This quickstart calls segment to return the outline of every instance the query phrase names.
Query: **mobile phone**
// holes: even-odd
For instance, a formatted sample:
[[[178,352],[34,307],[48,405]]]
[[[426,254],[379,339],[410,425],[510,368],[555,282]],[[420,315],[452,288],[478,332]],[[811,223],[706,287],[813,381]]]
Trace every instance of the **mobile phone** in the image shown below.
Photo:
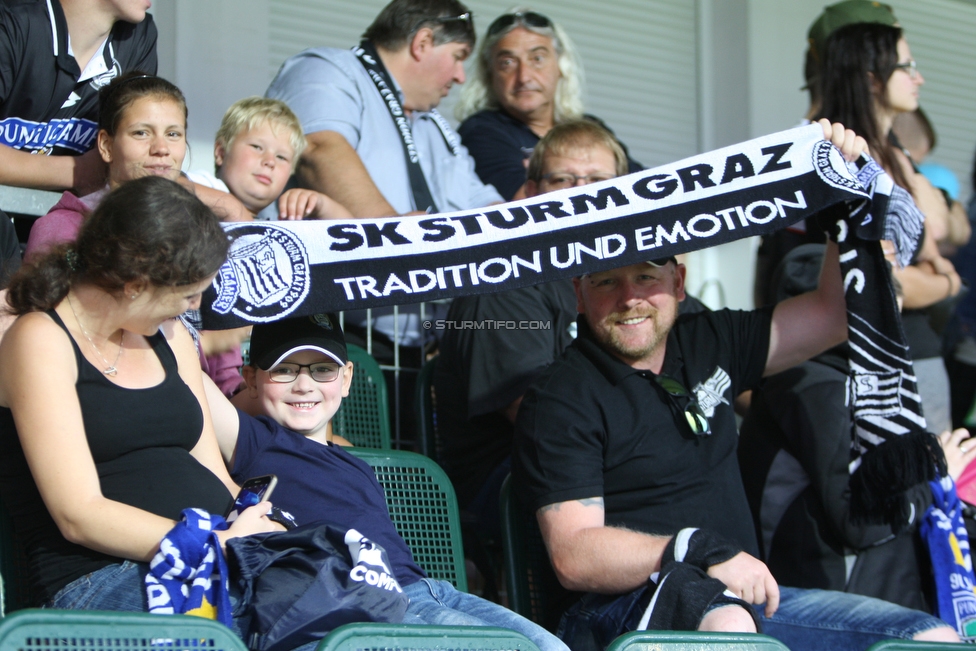
[[[237,496],[233,505],[225,518],[228,523],[232,523],[247,508],[265,500],[269,499],[277,483],[277,477],[272,474],[251,478],[244,482]]]

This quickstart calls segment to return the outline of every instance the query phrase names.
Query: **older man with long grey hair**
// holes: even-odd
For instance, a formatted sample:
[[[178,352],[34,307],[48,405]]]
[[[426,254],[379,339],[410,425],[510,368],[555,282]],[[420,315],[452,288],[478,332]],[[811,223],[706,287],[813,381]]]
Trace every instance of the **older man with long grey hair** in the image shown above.
[[[489,27],[479,49],[472,78],[464,88],[455,114],[462,122],[458,132],[476,163],[476,171],[483,182],[492,184],[506,199],[519,198],[516,194],[526,181],[526,164],[536,143],[556,124],[585,117],[606,125],[593,116],[584,116],[582,97],[584,78],[581,60],[570,38],[559,25],[546,16],[526,8],[517,8],[498,17]],[[643,169],[639,163],[629,159],[629,171]]]

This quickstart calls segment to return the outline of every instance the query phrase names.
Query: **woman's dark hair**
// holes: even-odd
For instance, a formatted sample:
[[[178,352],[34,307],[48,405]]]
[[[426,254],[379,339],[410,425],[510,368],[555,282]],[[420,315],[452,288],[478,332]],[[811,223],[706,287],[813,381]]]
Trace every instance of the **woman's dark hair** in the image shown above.
[[[153,97],[170,99],[182,108],[185,123],[188,115],[185,97],[178,87],[163,78],[136,71],[132,71],[118,77],[99,90],[99,128],[114,136],[125,112],[134,102],[144,97]]]
[[[888,109],[886,86],[898,63],[897,44],[902,35],[901,28],[872,23],[860,23],[846,26],[835,31],[826,41],[823,64],[818,80],[821,105],[817,118],[826,118],[833,122],[839,122],[865,138],[872,154],[901,187],[908,187],[904,174],[894,157],[893,150],[879,124],[877,108]]]
[[[51,309],[65,297],[73,284],[80,283],[93,285],[118,296],[127,282],[144,282],[155,287],[173,287],[197,283],[213,275],[226,259],[230,241],[213,212],[191,193],[175,182],[157,176],[148,176],[128,182],[111,192],[83,224],[75,242],[59,245],[39,259],[24,264],[11,281],[8,291],[8,303],[15,314]]]
[[[452,42],[461,42],[473,47],[476,39],[472,16],[470,10],[458,0],[394,0],[384,7],[364,33],[362,38],[370,40],[375,46],[392,51],[398,51],[411,42],[414,35],[422,28],[429,27],[434,31],[434,46]]]

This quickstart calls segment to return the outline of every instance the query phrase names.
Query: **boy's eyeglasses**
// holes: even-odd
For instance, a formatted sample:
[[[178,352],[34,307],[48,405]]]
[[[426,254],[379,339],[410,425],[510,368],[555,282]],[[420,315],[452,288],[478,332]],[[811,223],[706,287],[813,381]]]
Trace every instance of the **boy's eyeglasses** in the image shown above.
[[[686,389],[680,382],[666,375],[655,375],[656,382],[669,395],[673,404],[681,410],[693,434],[703,437],[711,435],[710,422],[698,402],[697,397]]]
[[[302,369],[308,369],[310,377],[317,382],[324,383],[331,382],[337,379],[339,375],[340,366],[333,363],[319,363],[307,365],[285,362],[267,371],[271,380],[277,383],[290,383],[295,381],[300,374]]]
[[[542,29],[552,27],[551,21],[544,15],[530,11],[525,12],[519,12],[500,15],[489,27],[485,36],[489,38],[510,28],[516,21],[520,21],[529,26]]]

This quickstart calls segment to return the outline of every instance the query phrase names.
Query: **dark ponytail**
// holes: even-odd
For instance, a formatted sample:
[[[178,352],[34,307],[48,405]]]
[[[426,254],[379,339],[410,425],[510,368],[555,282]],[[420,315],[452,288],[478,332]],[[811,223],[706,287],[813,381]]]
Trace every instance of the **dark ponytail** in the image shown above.
[[[68,259],[76,259],[77,254],[73,249],[73,244],[63,243],[56,246],[38,259],[32,262],[25,262],[11,280],[7,295],[7,302],[11,312],[18,315],[34,311],[50,310],[63,300],[70,288],[75,274]]]

